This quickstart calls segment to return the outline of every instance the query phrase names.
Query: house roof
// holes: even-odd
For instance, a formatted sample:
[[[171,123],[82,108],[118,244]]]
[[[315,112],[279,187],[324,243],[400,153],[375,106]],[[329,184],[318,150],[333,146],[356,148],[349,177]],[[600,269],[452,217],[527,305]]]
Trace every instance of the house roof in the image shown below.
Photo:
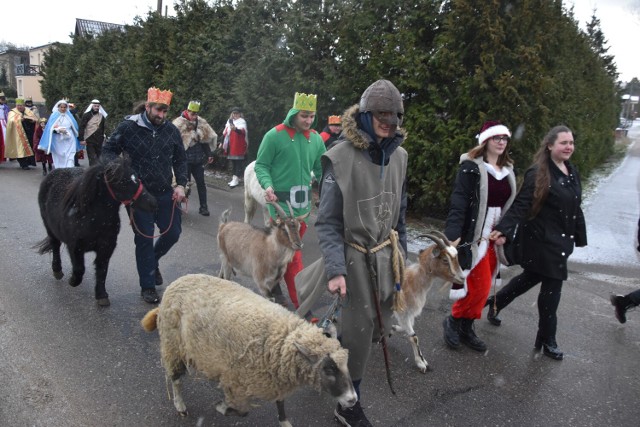
[[[95,36],[101,34],[106,31],[115,30],[124,30],[124,25],[122,25],[111,23],[76,18],[75,36],[86,36],[91,35]]]

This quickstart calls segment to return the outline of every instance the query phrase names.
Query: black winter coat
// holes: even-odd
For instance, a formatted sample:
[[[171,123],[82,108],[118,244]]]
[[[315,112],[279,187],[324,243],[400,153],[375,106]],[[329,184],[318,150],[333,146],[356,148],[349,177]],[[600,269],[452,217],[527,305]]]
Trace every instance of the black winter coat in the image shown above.
[[[550,159],[549,166],[551,176],[549,193],[539,213],[533,218],[529,218],[534,194],[537,167],[533,166],[526,171],[523,184],[511,208],[496,227],[510,242],[518,225],[521,224],[523,257],[520,264],[522,268],[550,278],[567,280],[567,260],[575,246],[581,247],[587,245],[586,226],[581,206],[581,184],[578,172],[571,163],[565,162],[569,172],[567,177]]]
[[[167,121],[158,127],[151,125],[146,117],[146,112],[136,115],[128,116],[118,126],[103,147],[101,159],[106,162],[111,161],[124,152],[129,156],[133,168],[148,191],[155,196],[161,195],[173,190],[172,182],[174,174],[177,184],[184,186],[188,182],[186,157],[180,133],[172,123]]]
[[[478,245],[469,243],[478,241],[482,236],[482,231],[485,225],[488,199],[488,185],[487,178],[488,174],[482,158],[470,159],[467,154],[463,154],[460,161],[460,165],[450,200],[450,205],[446,222],[444,233],[450,241],[461,239],[458,245],[458,257],[461,267],[466,270],[470,270],[477,255]],[[515,177],[511,164],[504,167],[511,172],[505,179],[509,182],[511,189],[511,196],[503,208],[502,215],[509,209],[515,197],[516,189]]]

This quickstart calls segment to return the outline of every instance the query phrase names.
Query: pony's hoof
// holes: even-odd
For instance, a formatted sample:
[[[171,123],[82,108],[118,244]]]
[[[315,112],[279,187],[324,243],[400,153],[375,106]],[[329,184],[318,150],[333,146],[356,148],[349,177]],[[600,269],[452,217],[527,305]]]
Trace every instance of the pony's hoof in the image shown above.
[[[80,285],[82,281],[82,279],[78,279],[75,275],[72,275],[68,282],[71,287],[76,287]]]
[[[180,411],[179,414],[181,417],[187,417],[188,415],[188,411],[184,410],[186,411]]]
[[[56,280],[59,280],[63,278],[64,277],[64,273],[61,271],[53,271],[53,275]]]
[[[110,301],[108,297],[104,297],[102,298],[98,298],[97,300],[97,304],[102,307],[105,307],[110,306]]]

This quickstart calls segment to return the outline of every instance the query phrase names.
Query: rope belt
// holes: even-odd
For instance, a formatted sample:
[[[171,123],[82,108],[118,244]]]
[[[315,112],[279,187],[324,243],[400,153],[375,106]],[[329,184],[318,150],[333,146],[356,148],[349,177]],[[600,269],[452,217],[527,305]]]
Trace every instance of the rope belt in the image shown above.
[[[393,306],[393,310],[400,312],[406,310],[406,305],[403,292],[402,291],[402,285],[404,281],[405,261],[400,251],[399,238],[396,230],[391,230],[389,238],[378,245],[368,250],[364,247],[356,243],[345,241],[345,243],[363,254],[374,254],[391,244],[392,252],[392,265],[394,277],[395,287]]]

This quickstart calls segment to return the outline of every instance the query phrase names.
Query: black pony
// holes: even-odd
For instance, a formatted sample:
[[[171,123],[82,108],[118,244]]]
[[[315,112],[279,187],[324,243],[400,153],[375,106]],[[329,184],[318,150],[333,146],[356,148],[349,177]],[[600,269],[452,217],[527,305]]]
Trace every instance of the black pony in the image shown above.
[[[74,287],[81,284],[85,272],[84,253],[92,251],[96,252],[95,265],[95,297],[99,306],[109,306],[110,302],[105,287],[105,282],[110,259],[115,249],[120,228],[120,203],[151,212],[157,208],[156,199],[146,191],[127,160],[120,158],[105,165],[100,162],[86,170],[79,168],[68,168],[56,169],[45,177],[40,187],[38,198],[42,219],[48,236],[36,246],[40,254],[53,252],[52,267],[54,277],[59,280],[64,276],[61,265],[60,250],[61,242],[67,245],[72,265],[72,275],[69,280],[69,284]]]

